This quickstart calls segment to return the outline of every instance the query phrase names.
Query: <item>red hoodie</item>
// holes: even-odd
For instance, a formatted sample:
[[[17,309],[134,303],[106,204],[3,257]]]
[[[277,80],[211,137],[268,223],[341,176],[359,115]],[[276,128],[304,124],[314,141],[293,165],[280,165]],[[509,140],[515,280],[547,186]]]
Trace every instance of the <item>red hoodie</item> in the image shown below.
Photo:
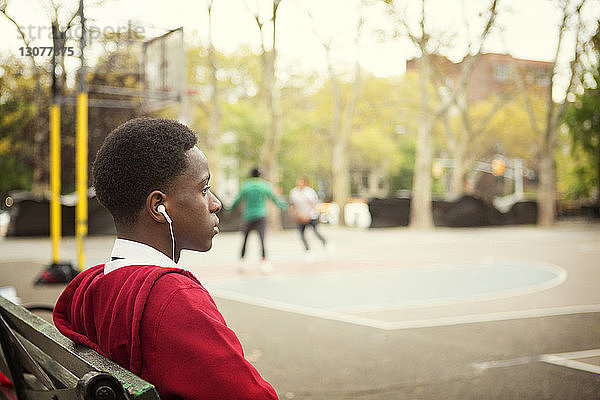
[[[190,272],[180,269],[146,265],[121,267],[105,275],[103,264],[88,269],[77,276],[65,289],[55,306],[54,323],[61,333],[76,342],[90,347],[156,386],[162,399],[277,399],[275,391],[244,358],[242,347],[234,332],[228,328],[210,295]]]

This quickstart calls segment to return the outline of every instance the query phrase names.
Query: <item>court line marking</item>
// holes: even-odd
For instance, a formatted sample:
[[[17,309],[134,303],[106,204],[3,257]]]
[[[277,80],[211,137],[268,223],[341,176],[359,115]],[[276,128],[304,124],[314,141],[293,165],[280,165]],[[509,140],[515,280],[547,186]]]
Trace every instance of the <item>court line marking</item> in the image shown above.
[[[379,320],[331,311],[292,304],[247,295],[232,291],[217,288],[213,288],[207,284],[207,288],[210,294],[214,297],[226,299],[266,308],[319,318],[347,323],[374,328],[388,330],[388,323]]]
[[[336,312],[347,313],[376,312],[417,308],[426,307],[443,306],[466,302],[472,302],[487,301],[532,294],[558,286],[566,281],[568,274],[565,269],[555,264],[540,262],[514,261],[493,258],[489,257],[484,261],[484,265],[475,267],[469,266],[464,268],[486,267],[493,263],[502,263],[525,264],[532,267],[552,272],[557,275],[554,278],[540,283],[518,288],[501,290],[495,291],[491,293],[486,293],[463,296],[456,296],[440,299],[423,300],[410,302],[400,305],[388,303],[351,307],[338,307],[331,309]],[[447,268],[459,268],[452,265]]]
[[[271,309],[346,323],[384,330],[399,330],[457,325],[484,322],[489,322],[543,317],[587,313],[600,313],[600,304],[566,306],[490,313],[465,315],[427,319],[400,321],[385,321],[338,312],[286,303],[242,294],[236,292],[211,287],[206,285],[209,292],[216,297]]]
[[[538,356],[525,356],[512,359],[502,360],[497,360],[484,362],[474,363],[472,365],[474,368],[480,371],[484,371],[488,369],[509,367],[523,365],[539,361],[540,357]]]
[[[552,354],[545,354],[537,356],[528,356],[511,359],[476,363],[472,364],[474,368],[480,371],[484,371],[488,369],[509,367],[523,365],[535,362],[542,362],[579,370],[596,374],[600,374],[600,366],[576,360],[577,359],[600,356],[600,349],[594,349],[590,350]]]
[[[496,263],[501,263],[513,265],[523,265],[552,273],[554,277],[543,282],[521,287],[493,291],[489,293],[485,293],[424,300],[416,300],[402,304],[388,303],[383,303],[368,305],[329,307],[326,309],[334,313],[353,314],[367,312],[377,312],[440,306],[469,302],[488,301],[532,294],[558,286],[567,280],[568,274],[565,269],[555,264],[537,261],[507,259],[490,256],[478,262],[458,263],[439,263],[424,267],[402,268],[394,267],[372,269],[368,271],[362,270],[351,271],[352,274],[376,273],[387,273],[391,271],[395,271],[403,273],[409,271],[430,272],[454,270],[469,270],[488,267]],[[212,284],[216,286],[233,282],[236,283],[246,281],[242,276],[233,279],[213,280]],[[340,275],[341,271],[328,271],[310,274],[315,276],[336,278]],[[286,279],[291,277],[284,275],[275,275],[266,279]],[[268,300],[264,301],[271,301],[278,304],[292,304],[275,300]],[[312,306],[297,306],[312,309],[319,308]],[[255,295],[239,295],[259,298]],[[207,281],[207,286],[211,288],[211,282]],[[264,278],[254,278],[262,281]]]
[[[596,374],[600,374],[600,366],[576,360],[580,358],[596,357],[600,357],[600,349],[594,349],[592,350],[566,353],[550,354],[544,355],[540,357],[540,361],[579,370]]]
[[[407,321],[402,321],[391,323],[389,329],[398,329],[421,328],[447,326],[476,323],[501,321],[536,318],[554,316],[588,313],[596,313],[600,312],[600,304],[594,304],[592,305],[582,305],[542,308],[523,310],[476,314],[457,316],[434,318],[430,319]]]

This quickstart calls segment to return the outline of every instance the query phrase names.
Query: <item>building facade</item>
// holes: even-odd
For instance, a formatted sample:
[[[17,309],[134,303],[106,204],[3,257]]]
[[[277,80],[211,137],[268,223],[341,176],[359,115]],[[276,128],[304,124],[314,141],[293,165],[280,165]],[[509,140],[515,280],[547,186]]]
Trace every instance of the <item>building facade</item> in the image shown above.
[[[553,64],[549,62],[521,59],[515,58],[508,54],[490,53],[480,54],[479,60],[475,63],[467,82],[467,98],[470,103],[475,103],[498,94],[509,93],[517,89],[520,80],[529,91],[536,92],[542,96],[549,89],[553,71]],[[434,76],[438,76],[439,86],[457,86],[465,64],[465,60],[455,63],[442,56],[430,56]],[[406,61],[406,71],[418,71],[420,58],[416,58]]]

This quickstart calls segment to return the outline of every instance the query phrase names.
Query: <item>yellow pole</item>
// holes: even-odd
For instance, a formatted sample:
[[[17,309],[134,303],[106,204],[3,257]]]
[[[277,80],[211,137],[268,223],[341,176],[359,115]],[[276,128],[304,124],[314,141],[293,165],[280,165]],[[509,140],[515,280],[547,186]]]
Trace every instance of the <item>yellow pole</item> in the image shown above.
[[[53,264],[59,263],[59,249],[61,237],[61,210],[60,197],[61,185],[60,158],[61,160],[60,151],[61,146],[60,129],[60,104],[52,104],[50,107],[50,172],[51,193],[50,214],[50,231],[52,243],[52,260]]]
[[[76,182],[78,198],[76,213],[76,235],[78,255],[79,269],[82,271],[85,265],[84,252],[84,238],[87,234],[87,222],[88,210],[87,203],[88,181],[87,171],[88,165],[88,96],[86,92],[79,92],[77,102],[77,123],[76,146]]]

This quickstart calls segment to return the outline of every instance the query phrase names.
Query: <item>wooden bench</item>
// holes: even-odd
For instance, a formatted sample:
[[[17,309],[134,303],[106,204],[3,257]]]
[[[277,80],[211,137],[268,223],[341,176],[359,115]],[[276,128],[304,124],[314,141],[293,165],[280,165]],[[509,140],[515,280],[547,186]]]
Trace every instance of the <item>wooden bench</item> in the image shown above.
[[[53,325],[22,307],[11,302],[0,296],[0,344],[4,355],[0,354],[0,370],[12,380],[17,398],[21,400],[73,400],[77,399],[94,400],[115,400],[136,399],[143,400],[160,399],[154,386],[91,349],[77,344],[62,335]],[[0,391],[0,400],[6,396]]]

